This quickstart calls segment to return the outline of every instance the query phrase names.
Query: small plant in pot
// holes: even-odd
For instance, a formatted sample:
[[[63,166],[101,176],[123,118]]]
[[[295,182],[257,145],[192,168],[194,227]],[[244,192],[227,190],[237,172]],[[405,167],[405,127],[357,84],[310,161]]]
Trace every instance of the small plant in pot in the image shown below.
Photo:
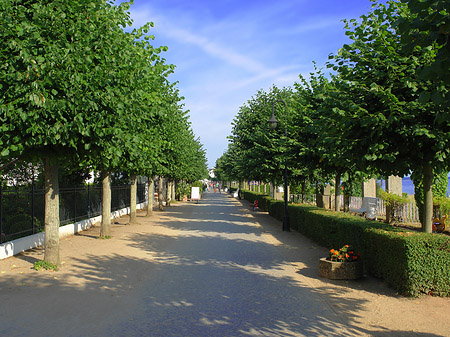
[[[350,245],[346,245],[339,249],[331,249],[327,258],[320,259],[319,264],[319,276],[331,279],[343,279],[348,280],[361,278],[363,274],[363,265],[358,252]]]
[[[332,249],[329,252],[329,260],[339,262],[354,262],[360,259],[360,254],[355,251],[351,245],[346,245],[341,248],[340,250]]]

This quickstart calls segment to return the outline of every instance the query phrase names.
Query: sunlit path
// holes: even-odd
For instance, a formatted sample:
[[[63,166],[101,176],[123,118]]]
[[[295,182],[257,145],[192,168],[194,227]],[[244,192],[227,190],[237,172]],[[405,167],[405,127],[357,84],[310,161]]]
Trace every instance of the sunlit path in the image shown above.
[[[265,233],[253,215],[242,208],[240,203],[221,193],[207,193],[198,204],[182,205],[169,210],[159,225],[166,229],[165,234],[135,237],[133,245],[153,253],[156,267],[143,287],[131,321],[127,319],[113,327],[110,332],[115,335],[146,335],[149,331],[156,336],[237,336],[241,335],[306,336],[336,336],[349,335],[342,321],[318,295],[302,285],[292,265],[282,257],[277,247],[278,243],[269,233]]]
[[[327,249],[318,246],[298,233],[281,231],[281,224],[264,212],[252,212],[247,201],[239,201],[225,194],[206,193],[200,202],[178,203],[147,219],[142,212],[138,217],[139,225],[126,225],[129,217],[124,217],[113,223],[111,240],[98,240],[99,227],[61,241],[61,259],[64,263],[58,273],[32,270],[33,262],[43,258],[43,250],[38,249],[16,257],[0,261],[0,336],[350,336],[446,336],[450,330],[450,322],[444,318],[449,308],[449,299],[428,297],[415,300],[399,297],[381,281],[367,277],[358,281],[332,281],[318,277],[318,260],[327,254]],[[422,312],[431,312],[441,323],[436,325]]]

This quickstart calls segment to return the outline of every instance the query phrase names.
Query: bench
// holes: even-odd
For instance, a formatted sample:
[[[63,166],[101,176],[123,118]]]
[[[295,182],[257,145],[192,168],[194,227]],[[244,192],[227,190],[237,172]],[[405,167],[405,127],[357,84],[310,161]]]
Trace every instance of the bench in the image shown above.
[[[378,211],[377,206],[377,198],[375,197],[364,197],[362,203],[361,208],[357,209],[350,209],[350,211],[363,215],[366,219],[377,220],[377,215]]]

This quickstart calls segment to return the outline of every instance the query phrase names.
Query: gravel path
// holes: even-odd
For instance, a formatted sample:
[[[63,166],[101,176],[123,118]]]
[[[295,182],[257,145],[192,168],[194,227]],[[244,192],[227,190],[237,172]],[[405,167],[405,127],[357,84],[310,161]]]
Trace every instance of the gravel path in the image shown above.
[[[317,277],[317,260],[328,252],[295,232],[282,232],[279,223],[263,212],[252,212],[247,202],[236,200],[225,194],[206,193],[199,203],[179,203],[149,218],[139,214],[140,225],[127,225],[127,216],[113,224],[113,238],[109,240],[98,240],[98,227],[61,241],[62,269],[57,272],[31,270],[33,262],[43,258],[43,249],[37,249],[0,262],[0,336],[450,336],[450,299],[427,297],[409,299],[398,296],[380,281],[367,277],[359,281],[331,281]]]

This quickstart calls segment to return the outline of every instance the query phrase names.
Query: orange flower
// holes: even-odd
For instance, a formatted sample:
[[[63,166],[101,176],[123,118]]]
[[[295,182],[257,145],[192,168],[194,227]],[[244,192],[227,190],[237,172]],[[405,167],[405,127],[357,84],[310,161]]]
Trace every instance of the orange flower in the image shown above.
[[[333,253],[334,251],[334,249],[332,249],[331,248],[330,253]]]
[[[349,254],[346,254],[345,257],[348,258],[349,258]]]

